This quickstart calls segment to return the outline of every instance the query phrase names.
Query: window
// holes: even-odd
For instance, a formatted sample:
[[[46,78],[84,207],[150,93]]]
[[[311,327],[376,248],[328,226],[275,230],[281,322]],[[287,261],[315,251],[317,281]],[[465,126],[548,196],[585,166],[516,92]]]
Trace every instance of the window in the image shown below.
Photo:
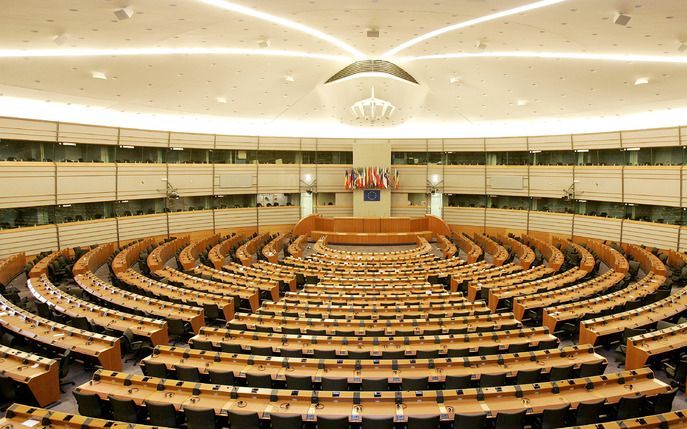
[[[210,163],[212,159],[212,154],[213,150],[205,149],[175,148],[169,148],[167,154],[167,163],[185,163],[189,164],[204,163]]]
[[[213,162],[219,164],[251,164],[257,162],[257,151],[253,150],[237,150],[233,149],[229,150],[222,149],[218,150],[212,150]]]
[[[54,158],[54,148],[55,144],[50,142],[41,142],[14,140],[0,139],[0,161],[26,161],[30,162],[35,161],[52,161]]]
[[[113,202],[95,202],[93,203],[70,204],[58,205],[55,209],[55,223],[61,223],[76,222],[109,218],[114,217]]]
[[[427,165],[427,152],[392,152],[392,165]]]
[[[257,152],[257,156],[259,164],[295,164],[297,161],[297,156],[298,152],[294,151],[270,151],[268,150],[264,151],[262,150]]]
[[[116,217],[135,216],[163,213],[165,208],[165,198],[158,198],[156,199],[130,200],[120,201],[114,203],[114,209]]]
[[[446,195],[447,203],[449,207],[467,207],[484,208],[486,203],[486,196],[482,195],[451,194]]]
[[[446,165],[485,165],[485,153],[481,152],[446,152]]]
[[[257,194],[257,207],[270,207],[293,206],[299,206],[300,200],[300,194],[295,193],[291,194]]]
[[[558,213],[574,213],[575,204],[572,200],[552,198],[532,198],[531,203],[531,210]]]
[[[60,162],[115,162],[115,146],[103,145],[79,144],[66,142],[62,142],[55,145],[55,161]]]
[[[256,204],[256,194],[245,194],[243,195],[234,195],[218,196],[214,197],[212,202],[215,209],[247,208],[251,207],[254,208]]]
[[[116,162],[121,163],[165,163],[165,155],[167,151],[167,148],[155,147],[121,146],[116,149]]]
[[[54,206],[42,206],[40,207],[14,208],[6,209],[0,209],[0,229],[5,229],[37,226],[55,223],[55,210]]]
[[[575,165],[575,152],[571,150],[566,150],[562,151],[531,151],[531,161],[532,165],[546,165],[550,166],[557,165]]]
[[[517,151],[519,152],[490,152],[486,153],[487,165],[529,165],[529,152]]]
[[[526,197],[504,196],[487,196],[487,207],[492,208],[499,209],[522,210],[528,210],[530,206],[530,198]]]

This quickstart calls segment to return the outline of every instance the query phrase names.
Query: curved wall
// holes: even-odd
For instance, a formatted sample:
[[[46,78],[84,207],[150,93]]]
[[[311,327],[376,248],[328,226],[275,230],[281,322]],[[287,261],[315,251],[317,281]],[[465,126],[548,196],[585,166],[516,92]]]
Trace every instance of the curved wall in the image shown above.
[[[164,198],[166,192],[159,182],[164,178],[174,184],[181,196],[208,196],[220,194],[300,193],[306,190],[301,178],[310,173],[316,180],[315,192],[337,193],[337,205],[320,207],[316,211],[324,216],[341,217],[353,214],[343,191],[343,172],[351,165],[273,164],[172,164],[25,162],[0,162],[0,208],[9,208],[130,199]],[[439,190],[446,194],[491,195],[558,198],[572,183],[576,183],[578,198],[597,201],[687,207],[686,167],[679,165],[665,166],[479,165],[395,165],[400,171],[402,187],[394,194],[427,193],[427,180],[436,174],[444,178]],[[16,229],[0,230],[0,257],[23,250],[32,253],[53,248],[131,239],[149,235],[165,235],[193,231],[244,227],[263,228],[295,224],[300,217],[300,207],[255,208],[212,210],[123,217]],[[0,139],[88,144],[200,149],[242,149],[309,151],[351,151],[353,139],[286,138],[175,133],[5,118],[0,118]],[[444,216],[448,223],[477,228],[502,228],[515,231],[542,231],[601,238],[683,250],[687,237],[680,226],[569,214],[484,208],[444,207]],[[468,139],[387,139],[392,151],[461,152],[579,150],[667,147],[687,146],[687,127],[558,136]],[[416,217],[425,214],[426,207],[392,206],[392,216]],[[231,178],[252,177],[250,186],[239,185]]]

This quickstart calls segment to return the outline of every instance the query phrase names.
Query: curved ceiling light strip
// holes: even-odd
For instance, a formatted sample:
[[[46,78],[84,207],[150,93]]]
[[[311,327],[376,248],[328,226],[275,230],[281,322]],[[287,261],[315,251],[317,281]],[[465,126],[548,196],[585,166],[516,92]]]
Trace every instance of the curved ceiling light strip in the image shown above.
[[[113,49],[38,49],[32,50],[0,49],[0,58],[49,58],[82,57],[123,56],[154,56],[177,55],[239,55],[262,56],[274,56],[317,59],[346,62],[350,61],[350,57],[344,56],[311,53],[295,51],[260,49],[225,48],[122,48]]]
[[[536,2],[510,9],[480,17],[434,30],[407,41],[388,51],[381,58],[388,58],[392,57],[401,51],[428,39],[433,38],[446,33],[471,26],[528,11],[564,2],[565,0],[541,0]]]
[[[495,52],[473,53],[459,53],[439,54],[411,57],[404,57],[397,60],[397,62],[408,62],[426,60],[449,59],[490,58],[527,58],[585,60],[627,62],[687,64],[687,56],[666,56],[652,55],[630,54],[603,54],[564,52],[514,51],[516,52]]]
[[[330,43],[344,50],[350,54],[356,59],[363,59],[367,57],[364,54],[345,42],[335,37],[314,28],[286,19],[231,2],[223,0],[197,0],[203,3],[213,6],[273,23],[278,25],[305,33]]]

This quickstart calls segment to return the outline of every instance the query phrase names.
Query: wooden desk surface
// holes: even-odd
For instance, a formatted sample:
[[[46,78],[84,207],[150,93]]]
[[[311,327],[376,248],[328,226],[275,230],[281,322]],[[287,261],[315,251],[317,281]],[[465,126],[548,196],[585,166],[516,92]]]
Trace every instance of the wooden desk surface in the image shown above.
[[[213,281],[213,282],[229,284],[250,289],[256,289],[269,292],[273,300],[279,300],[279,285],[284,276],[264,276],[250,275],[247,273],[238,273],[226,272],[202,265],[193,268],[189,273],[195,277]],[[290,290],[297,291],[295,276],[288,279],[287,283],[289,284]],[[248,269],[252,269],[252,267],[242,267]]]
[[[137,272],[129,268],[126,272],[118,272],[117,276],[120,280],[129,285],[158,297],[165,297],[173,301],[179,301],[191,306],[200,307],[204,304],[216,304],[224,314],[226,320],[231,320],[234,316],[237,305],[234,297],[195,291],[170,285],[150,279]]]
[[[135,335],[147,338],[155,345],[168,343],[168,333],[167,322],[110,309],[75,297],[62,291],[54,286],[45,275],[37,279],[31,279],[27,280],[27,286],[35,297],[58,311],[71,317],[86,317],[88,321],[98,326],[120,332],[130,330]]]
[[[141,425],[94,418],[47,409],[38,408],[15,403],[8,408],[5,416],[0,421],[0,427],[7,429],[24,429],[32,427],[36,429],[129,429],[153,429],[152,426]]]
[[[580,327],[580,343],[594,345],[600,337],[620,333],[626,328],[638,328],[653,324],[684,312],[687,307],[687,288],[683,288],[678,292],[664,299],[642,307],[608,316],[586,320],[582,321]]]
[[[587,273],[574,267],[562,273],[533,281],[501,286],[495,285],[489,287],[488,301],[488,305],[491,310],[495,312],[499,305],[501,299],[511,299],[519,297],[527,297],[533,294],[561,288],[564,286],[577,281],[584,277]]]
[[[359,307],[380,306],[387,304],[408,305],[419,304],[424,303],[429,305],[432,304],[462,303],[466,302],[465,298],[459,293],[453,293],[443,292],[418,294],[403,296],[393,296],[374,294],[363,294],[362,292],[356,295],[351,294],[347,296],[343,295],[338,296],[324,293],[313,293],[301,292],[295,293],[287,292],[281,301],[292,302],[314,302],[318,301],[323,303],[334,302],[346,303],[346,305],[354,305]],[[373,301],[370,297],[374,297]]]
[[[149,363],[163,363],[171,371],[178,365],[197,367],[202,374],[207,374],[208,370],[223,371],[232,371],[236,377],[245,377],[246,373],[269,374],[273,380],[285,380],[287,376],[310,376],[315,383],[321,382],[322,377],[337,378],[346,378],[350,384],[360,383],[363,378],[387,378],[390,383],[399,383],[404,378],[428,377],[430,382],[443,382],[447,376],[463,376],[470,375],[476,380],[483,374],[500,374],[506,372],[510,375],[514,375],[519,371],[542,369],[545,374],[553,367],[573,365],[577,367],[583,363],[592,364],[606,361],[604,357],[595,353],[592,346],[584,345],[522,353],[467,357],[462,358],[410,359],[393,360],[389,359],[319,359],[272,357],[244,354],[223,353],[168,346],[157,346],[151,355],[142,360],[141,365]]]
[[[533,294],[526,296],[516,297],[513,302],[513,311],[516,318],[521,321],[528,309],[544,308],[558,306],[565,303],[578,301],[592,297],[611,288],[624,279],[625,274],[610,270],[601,275],[579,284],[547,292]]]
[[[279,303],[264,302],[260,310],[271,311],[281,315],[284,311],[291,312],[297,312],[304,317],[308,313],[317,313],[326,315],[323,319],[335,314],[352,319],[359,319],[363,317],[368,317],[374,320],[382,316],[393,316],[399,319],[408,318],[412,316],[444,315],[441,317],[449,317],[461,315],[484,314],[492,313],[485,305],[483,301],[439,304],[428,305],[427,301],[414,305],[396,305],[390,306],[374,305],[365,307],[346,305],[334,305],[330,303],[324,304],[292,303],[282,299]]]
[[[274,350],[279,350],[283,348],[300,349],[307,355],[312,354],[314,350],[335,350],[337,354],[344,355],[349,351],[369,351],[374,356],[381,356],[383,351],[405,351],[406,355],[413,356],[417,350],[439,350],[440,355],[446,353],[449,348],[476,348],[480,346],[499,346],[504,350],[511,344],[526,342],[535,345],[542,341],[547,341],[557,339],[545,328],[539,327],[469,334],[420,336],[396,337],[354,337],[332,336],[293,335],[234,330],[230,329],[202,327],[200,333],[192,338],[189,343],[197,340],[210,341],[218,350],[221,343],[238,343],[245,347],[270,347]]]
[[[192,276],[170,268],[166,267],[157,271],[156,274],[169,281],[183,286],[184,288],[191,289],[201,292],[227,296],[236,296],[249,302],[252,311],[256,311],[259,307],[260,296],[259,295],[260,287],[253,287],[237,285],[230,285],[200,278]],[[272,291],[276,288],[278,295],[278,286],[273,286],[268,289]]]
[[[77,284],[89,294],[117,306],[125,308],[132,308],[163,319],[172,318],[180,319],[189,323],[195,333],[199,332],[200,327],[205,324],[203,308],[185,305],[148,297],[132,293],[122,289],[117,288],[110,284],[102,280],[89,271],[82,275],[77,275],[73,278]]]
[[[629,369],[635,369],[644,366],[651,357],[658,356],[665,353],[671,353],[687,347],[687,323],[683,323],[667,328],[628,338],[627,342],[626,359],[625,365]]]
[[[619,291],[601,296],[545,309],[543,315],[543,324],[553,332],[558,322],[562,321],[579,319],[589,313],[593,314],[601,311],[645,296],[657,290],[665,281],[665,277],[650,273],[642,279]]]
[[[468,287],[468,299],[472,301],[478,298],[478,295],[483,288],[488,288],[492,286],[496,287],[517,284],[532,281],[543,278],[553,273],[551,269],[543,265],[537,267],[521,271],[514,272],[506,275],[505,270],[500,272],[505,273],[499,276],[499,271],[495,271],[486,275],[482,274],[476,279],[472,280]]]
[[[37,402],[41,406],[46,406],[52,403],[59,401],[60,397],[59,375],[58,362],[52,359],[47,358],[0,345],[0,372],[3,376],[11,378],[14,382],[27,385]]]
[[[606,398],[609,404],[614,404],[622,397],[634,397],[641,394],[650,396],[669,391],[670,387],[655,378],[649,368],[561,382],[547,382],[528,385],[475,389],[411,392],[358,392],[296,391],[216,385],[170,380],[100,370],[95,373],[92,380],[77,387],[77,391],[84,393],[94,393],[104,399],[110,395],[134,400],[139,405],[146,400],[172,404],[180,411],[186,406],[213,408],[217,414],[225,414],[230,410],[240,410],[244,412],[256,412],[262,418],[267,419],[272,412],[299,415],[306,421],[316,421],[319,416],[346,417],[353,422],[359,422],[362,416],[393,416],[395,421],[405,422],[409,415],[439,414],[442,420],[453,420],[455,410],[465,413],[478,413],[486,411],[494,417],[498,412],[515,411],[526,409],[531,413],[540,413],[545,409],[558,407],[562,404],[570,404],[574,410],[580,402]]]
[[[69,350],[82,355],[95,358],[103,368],[114,370],[121,370],[122,366],[120,343],[120,339],[74,328],[45,319],[41,318],[15,306],[0,295],[0,324],[6,329],[24,337],[30,341],[35,341],[64,350]]]
[[[385,330],[388,335],[392,335],[397,331],[415,330],[417,336],[428,330],[442,330],[444,334],[448,334],[450,329],[464,328],[470,332],[474,331],[479,327],[490,327],[499,328],[503,325],[518,324],[511,313],[504,313],[442,318],[393,320],[352,320],[275,316],[266,316],[258,314],[244,314],[238,313],[232,322],[245,323],[249,329],[254,330],[256,326],[272,328],[276,332],[280,332],[284,327],[301,329],[303,333],[307,329],[326,329],[329,335],[333,335],[339,331],[355,331],[357,335],[364,335],[367,330]]]
[[[675,410],[667,413],[617,421],[579,426],[566,429],[656,429],[682,429],[687,428],[687,410]]]
[[[7,258],[0,261],[0,285],[6,286],[18,275],[22,272],[26,263],[26,257],[24,251],[13,255]]]

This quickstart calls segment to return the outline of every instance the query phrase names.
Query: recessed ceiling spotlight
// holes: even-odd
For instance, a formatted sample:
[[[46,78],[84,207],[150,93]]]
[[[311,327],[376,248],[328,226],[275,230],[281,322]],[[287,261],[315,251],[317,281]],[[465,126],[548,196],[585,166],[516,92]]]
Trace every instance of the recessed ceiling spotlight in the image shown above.
[[[219,103],[226,104],[227,102],[227,101],[226,97],[216,97],[216,101]]]
[[[366,33],[368,38],[379,38],[380,34],[379,30],[375,28],[372,28],[366,31],[368,32]]]
[[[459,84],[461,81],[462,80],[458,77],[456,76],[449,78],[449,83],[452,84]]]
[[[67,42],[68,38],[68,35],[65,33],[61,33],[52,37],[53,42],[59,46],[60,46]]]
[[[625,26],[628,24],[631,19],[631,16],[623,14],[624,13],[616,13],[615,17],[613,22],[618,25]]]
[[[284,76],[284,80],[288,83],[295,82],[295,76],[290,72]]]
[[[475,42],[475,48],[482,50],[486,49],[487,45],[486,41],[482,40],[479,40]]]
[[[649,78],[647,77],[641,77],[636,79],[634,84],[637,85],[644,85],[649,83]]]
[[[258,40],[258,46],[263,49],[269,48],[271,45],[271,40],[270,40],[266,38],[262,38]]]
[[[529,101],[524,99],[520,99],[518,100],[517,100],[516,104],[521,107],[529,104]]]
[[[687,51],[687,43],[683,42],[680,42],[679,47],[678,45],[678,50],[679,52],[683,52]]]
[[[134,11],[132,7],[131,6],[127,6],[127,7],[115,10],[114,13],[117,18],[121,21],[128,19],[129,19],[134,15]]]
[[[92,73],[91,74],[93,79],[107,80],[108,79],[106,74],[104,72],[96,71],[92,71]]]

